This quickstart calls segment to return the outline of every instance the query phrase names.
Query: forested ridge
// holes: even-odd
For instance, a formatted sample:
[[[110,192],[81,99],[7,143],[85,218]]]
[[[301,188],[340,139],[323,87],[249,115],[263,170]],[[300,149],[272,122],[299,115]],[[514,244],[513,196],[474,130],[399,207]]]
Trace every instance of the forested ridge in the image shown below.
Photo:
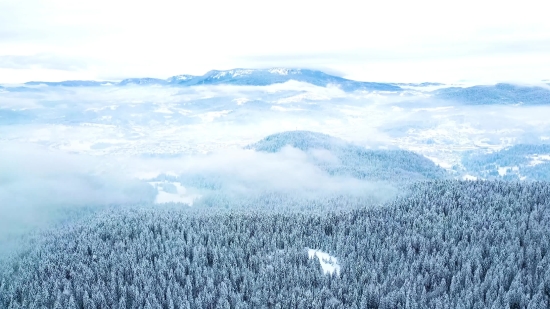
[[[44,234],[32,248],[10,263],[0,282],[0,307],[7,308],[550,308],[550,186],[546,182],[446,181],[415,183],[410,195],[381,206],[322,213],[290,211],[233,211],[195,212],[184,209],[170,209],[112,210],[90,220]],[[307,248],[318,249],[336,257],[341,268],[340,273],[324,274],[317,259],[308,258]]]
[[[347,176],[364,180],[379,181],[388,181],[395,184],[410,183],[416,181],[443,179],[448,178],[446,171],[425,157],[410,151],[398,149],[389,150],[385,149],[368,149],[329,135],[316,132],[299,131],[288,131],[271,135],[247,147],[256,151],[273,153],[281,151],[285,147],[290,146],[305,152],[309,155],[311,161],[331,175]]]
[[[475,153],[477,152],[467,153],[462,159],[462,163],[466,170],[473,175],[487,179],[520,180],[550,181],[550,144],[519,144],[493,153]]]
[[[499,83],[494,85],[478,85],[470,87],[454,87],[444,88],[434,91],[435,95],[440,98],[459,102],[463,104],[476,105],[509,104],[542,105],[546,105],[550,103],[550,91],[547,87],[518,85],[506,83]]]

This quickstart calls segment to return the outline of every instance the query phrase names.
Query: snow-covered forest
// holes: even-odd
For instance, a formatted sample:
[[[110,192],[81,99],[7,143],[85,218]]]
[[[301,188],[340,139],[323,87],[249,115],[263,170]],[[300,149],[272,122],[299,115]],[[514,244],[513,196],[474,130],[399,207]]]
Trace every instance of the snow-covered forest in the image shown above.
[[[203,76],[179,75],[167,79],[132,78],[113,83],[94,81],[34,82],[0,87],[0,309],[25,308],[126,308],[388,308],[550,308],[550,203],[549,90],[547,85],[448,85],[440,83],[375,83],[354,81],[311,70],[277,69],[253,70],[211,71]]]
[[[214,0],[210,1],[52,0],[0,0],[0,309],[550,309],[550,21],[547,2],[538,0],[506,1],[378,1]]]
[[[320,213],[314,212],[201,211],[170,208],[161,209],[147,208],[107,211],[89,221],[69,225],[34,240],[33,246],[6,267],[0,286],[0,306],[7,308],[473,308],[549,308],[550,298],[550,185],[540,182],[464,181],[447,180],[414,184],[410,195],[376,207],[361,207],[344,211]],[[339,272],[324,272],[319,259],[308,256],[308,249],[318,250],[331,256]]]

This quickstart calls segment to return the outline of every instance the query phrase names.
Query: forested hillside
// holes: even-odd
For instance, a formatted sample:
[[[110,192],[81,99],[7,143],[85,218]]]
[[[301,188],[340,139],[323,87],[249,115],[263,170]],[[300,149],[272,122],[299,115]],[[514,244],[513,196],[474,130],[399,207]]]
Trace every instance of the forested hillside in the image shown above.
[[[458,2],[452,7],[441,1],[370,1],[366,7],[359,1],[207,1],[138,1],[0,0],[0,309],[532,309],[550,309],[550,15],[544,1]]]
[[[33,248],[11,263],[0,282],[0,307],[5,308],[471,308],[550,308],[550,185],[543,183],[438,181],[418,183],[413,187],[411,195],[382,206],[327,213],[299,212],[197,212],[179,208],[168,209],[114,210],[87,222],[69,226],[43,236]],[[323,271],[319,259],[308,256],[308,249],[320,250],[335,258],[325,262],[341,268],[331,274]]]
[[[464,104],[479,105],[506,104],[537,105],[545,105],[550,104],[550,91],[547,87],[535,86],[527,86],[504,83],[500,83],[493,85],[478,85],[464,88],[458,87],[452,87],[440,89],[434,92],[438,98],[450,100]]]
[[[233,161],[217,165],[196,163],[203,168],[191,168],[181,173],[161,174],[149,180],[163,195],[180,196],[193,196],[193,207],[199,207],[241,209],[275,209],[324,211],[366,207],[393,199],[398,193],[402,193],[413,183],[417,181],[446,179],[450,177],[446,171],[421,155],[400,149],[370,149],[321,133],[306,131],[288,131],[269,136],[227,157],[244,157],[245,164]],[[215,159],[210,158],[215,164],[227,158]]]
[[[473,175],[486,179],[524,180],[535,181],[550,181],[550,144],[518,144],[503,150],[487,154],[472,153],[464,155],[462,162],[467,171]]]
[[[395,149],[393,150],[368,149],[325,134],[307,131],[289,131],[271,135],[256,143],[247,147],[249,148],[266,152],[278,152],[286,146],[294,147],[308,153],[312,161],[331,175],[343,175],[361,179],[380,181],[387,181],[395,183],[409,183],[413,181],[443,179],[448,177],[444,170],[425,157],[409,151]]]

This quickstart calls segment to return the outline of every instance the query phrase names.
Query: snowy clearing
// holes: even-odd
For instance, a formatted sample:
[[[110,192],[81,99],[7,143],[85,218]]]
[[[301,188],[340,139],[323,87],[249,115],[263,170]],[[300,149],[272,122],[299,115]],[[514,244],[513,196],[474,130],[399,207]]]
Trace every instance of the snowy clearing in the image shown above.
[[[550,155],[537,155],[539,154],[528,157],[532,160],[531,161],[529,164],[529,166],[534,166],[545,163],[549,161],[550,161]]]
[[[318,258],[322,269],[324,274],[330,274],[330,275],[334,274],[335,271],[338,276],[340,273],[340,266],[337,262],[337,258],[332,256],[327,253],[318,250],[306,248],[308,249],[308,255],[310,259],[312,259],[316,257]]]

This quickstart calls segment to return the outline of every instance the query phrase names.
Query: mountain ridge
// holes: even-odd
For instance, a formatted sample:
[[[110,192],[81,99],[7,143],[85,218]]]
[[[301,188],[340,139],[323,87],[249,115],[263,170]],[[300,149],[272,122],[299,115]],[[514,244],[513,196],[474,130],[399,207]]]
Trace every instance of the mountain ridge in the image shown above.
[[[508,83],[498,83],[493,85],[478,85],[464,88],[458,87],[451,87],[439,89],[434,92],[437,97],[442,99],[462,102],[469,105],[490,105],[495,104],[516,105],[543,105],[550,104],[550,89],[539,86],[531,86],[519,85]]]
[[[107,81],[71,80],[55,82],[31,81],[23,84],[27,86],[36,86],[40,85],[70,87],[91,87],[111,85],[119,86],[142,85],[181,86],[179,87],[202,85],[219,85],[223,84],[236,85],[264,86],[283,83],[292,80],[309,83],[317,86],[321,86],[325,87],[330,84],[336,85],[340,87],[345,91],[367,90],[368,91],[400,91],[403,89],[396,84],[392,83],[369,82],[352,80],[337,76],[328,74],[321,71],[308,69],[271,68],[269,69],[251,69],[237,68],[229,70],[212,70],[200,76],[183,74],[170,77],[166,79],[152,78],[147,77],[141,78],[130,78],[124,79],[118,82]]]

